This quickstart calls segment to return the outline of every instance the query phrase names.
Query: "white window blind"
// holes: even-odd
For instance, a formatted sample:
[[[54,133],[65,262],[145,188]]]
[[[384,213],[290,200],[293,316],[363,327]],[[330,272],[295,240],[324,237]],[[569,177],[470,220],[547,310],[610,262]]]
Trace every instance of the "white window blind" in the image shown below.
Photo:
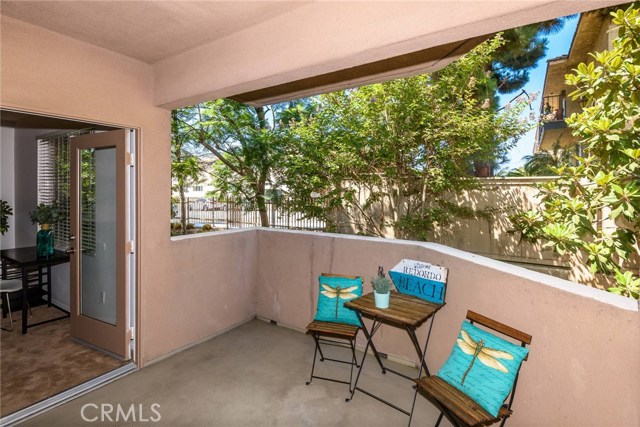
[[[45,136],[38,139],[38,204],[55,205],[63,212],[63,219],[52,225],[55,237],[55,247],[60,250],[68,249],[69,238],[71,234],[70,219],[70,199],[71,195],[70,178],[71,169],[70,146],[70,138],[84,134],[95,133],[91,128],[77,131],[68,132]],[[82,227],[82,245],[84,253],[93,253],[95,249],[95,219],[95,213],[88,212],[82,215],[83,220]],[[83,202],[83,211],[88,208]]]

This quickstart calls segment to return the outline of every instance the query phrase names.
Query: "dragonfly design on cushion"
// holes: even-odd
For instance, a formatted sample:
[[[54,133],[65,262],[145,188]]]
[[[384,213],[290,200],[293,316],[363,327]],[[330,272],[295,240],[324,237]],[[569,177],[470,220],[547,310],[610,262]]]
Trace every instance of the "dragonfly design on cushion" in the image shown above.
[[[321,291],[322,294],[327,297],[332,299],[335,298],[336,300],[336,313],[335,315],[338,319],[338,315],[339,301],[340,299],[345,300],[351,300],[359,296],[353,293],[352,292],[359,288],[358,286],[354,286],[342,289],[340,286],[332,287],[325,284],[321,285],[324,290]]]
[[[485,365],[489,367],[506,373],[508,370],[498,359],[504,359],[513,360],[513,356],[509,353],[504,351],[498,350],[484,346],[484,340],[474,341],[466,331],[461,330],[462,339],[458,338],[457,343],[461,350],[465,353],[473,356],[469,366],[463,375],[461,381],[463,385],[467,375],[473,366],[476,359],[480,360]]]

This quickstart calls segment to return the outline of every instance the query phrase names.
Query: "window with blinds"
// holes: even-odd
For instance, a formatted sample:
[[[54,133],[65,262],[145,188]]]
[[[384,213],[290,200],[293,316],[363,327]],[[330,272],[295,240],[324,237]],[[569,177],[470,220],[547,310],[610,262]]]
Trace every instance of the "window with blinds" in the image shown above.
[[[55,238],[55,248],[66,251],[71,233],[70,218],[70,206],[71,188],[70,177],[71,171],[70,138],[94,132],[91,128],[77,131],[62,133],[41,137],[37,140],[38,152],[37,166],[38,174],[38,204],[42,203],[52,206],[57,206],[63,215],[61,220],[52,225]],[[95,253],[95,212],[90,212],[92,206],[83,203],[82,228],[82,243],[83,253],[88,254]]]

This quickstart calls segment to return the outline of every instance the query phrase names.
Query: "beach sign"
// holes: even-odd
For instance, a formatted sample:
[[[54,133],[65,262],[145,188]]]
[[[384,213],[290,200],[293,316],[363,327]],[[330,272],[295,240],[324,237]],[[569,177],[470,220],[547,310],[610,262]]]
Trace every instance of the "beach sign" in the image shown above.
[[[425,262],[406,259],[404,259],[390,270],[389,274],[398,292],[405,294],[412,295],[431,302],[443,305],[445,297],[446,283],[448,272],[447,268],[436,266]]]

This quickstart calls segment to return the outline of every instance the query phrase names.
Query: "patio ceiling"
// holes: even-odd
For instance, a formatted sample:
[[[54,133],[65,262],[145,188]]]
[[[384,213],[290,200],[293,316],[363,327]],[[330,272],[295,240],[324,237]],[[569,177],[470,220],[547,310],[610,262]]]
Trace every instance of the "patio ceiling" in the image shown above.
[[[3,1],[1,5],[2,14],[135,58],[148,63],[153,63],[206,43],[212,42],[302,6],[310,2],[301,0],[289,1],[123,1]]]
[[[261,1],[239,2],[217,1],[38,1],[30,2],[2,0],[1,14],[149,63],[154,73],[154,96],[156,105],[173,108],[222,97],[230,97],[254,104],[269,103],[441,68],[470,49],[484,37],[504,29],[566,15],[622,3],[618,0],[590,0],[466,1],[462,0],[388,1]]]

